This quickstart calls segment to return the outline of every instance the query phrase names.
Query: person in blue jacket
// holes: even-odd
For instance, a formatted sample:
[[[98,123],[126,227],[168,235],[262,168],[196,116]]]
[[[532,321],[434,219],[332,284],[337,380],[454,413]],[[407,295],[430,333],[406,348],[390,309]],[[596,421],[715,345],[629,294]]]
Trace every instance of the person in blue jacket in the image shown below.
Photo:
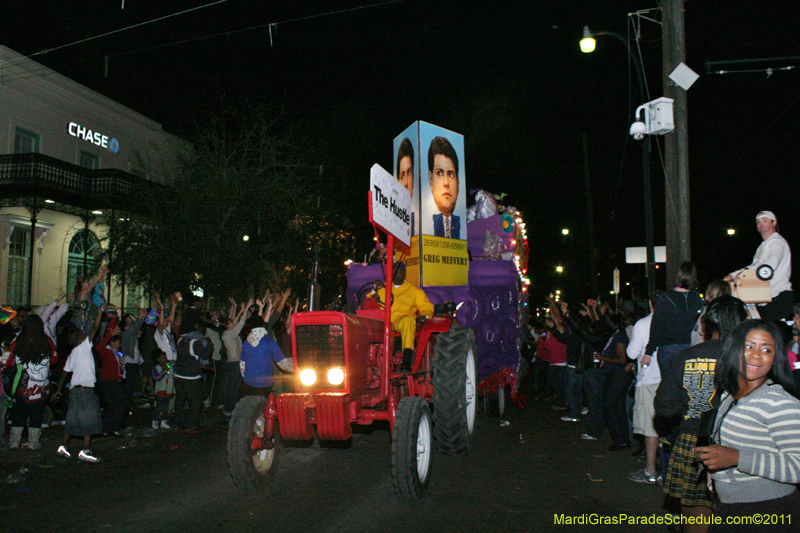
[[[271,393],[273,381],[273,363],[283,370],[289,372],[293,370],[293,363],[291,358],[285,357],[276,341],[269,337],[264,327],[253,328],[242,346],[240,366],[245,386],[245,395],[260,395],[267,396]]]

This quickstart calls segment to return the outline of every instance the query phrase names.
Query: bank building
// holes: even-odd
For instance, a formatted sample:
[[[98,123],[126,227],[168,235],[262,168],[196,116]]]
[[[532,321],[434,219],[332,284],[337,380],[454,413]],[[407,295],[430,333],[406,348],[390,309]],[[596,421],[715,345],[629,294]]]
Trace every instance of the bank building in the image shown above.
[[[109,226],[126,220],[126,197],[139,187],[163,183],[166,169],[176,161],[176,153],[189,147],[185,141],[164,131],[160,124],[4,46],[0,46],[0,304],[39,306],[54,300],[60,291],[73,292],[78,277],[93,277],[100,267],[98,259],[102,248],[114,244],[109,237]],[[129,307],[147,303],[141,288],[113,279],[105,281],[106,298],[115,305]]]

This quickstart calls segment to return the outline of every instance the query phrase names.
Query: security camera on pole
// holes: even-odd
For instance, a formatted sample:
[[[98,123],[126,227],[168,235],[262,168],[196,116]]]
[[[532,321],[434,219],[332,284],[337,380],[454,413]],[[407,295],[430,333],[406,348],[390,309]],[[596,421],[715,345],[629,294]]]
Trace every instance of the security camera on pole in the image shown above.
[[[639,141],[643,139],[645,135],[661,135],[674,130],[673,107],[673,99],[662,97],[642,105],[637,108],[635,113],[636,121],[630,126],[630,134],[635,140]]]

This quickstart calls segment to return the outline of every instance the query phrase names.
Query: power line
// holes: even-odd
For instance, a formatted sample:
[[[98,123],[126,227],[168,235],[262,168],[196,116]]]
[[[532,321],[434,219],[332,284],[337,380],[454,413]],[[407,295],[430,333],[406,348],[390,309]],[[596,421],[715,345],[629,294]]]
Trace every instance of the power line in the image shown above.
[[[90,62],[102,58],[106,60],[112,57],[119,57],[136,53],[185,44],[191,42],[203,40],[266,28],[270,28],[270,42],[272,46],[273,32],[279,24],[285,24],[297,22],[382,6],[405,1],[406,0],[389,0],[384,2],[311,15],[262,24],[233,30],[229,30],[208,35],[189,38],[180,40],[112,54],[106,54],[90,59],[83,59],[80,63]],[[219,1],[202,6],[117,30],[42,51],[25,57],[30,58],[64,48],[89,41],[161,20],[221,3],[228,0],[217,0]],[[52,70],[42,65],[41,73],[33,70],[17,76],[2,77],[3,82],[17,81],[45,75]],[[7,64],[13,64],[17,61],[12,61]]]
[[[769,67],[761,69],[733,70],[723,70],[707,72],[707,74],[724,75],[728,74],[747,73],[765,73],[768,78],[777,71],[787,71],[795,69],[799,67],[793,66],[787,66],[785,67],[781,67],[775,68]]]
[[[61,49],[97,39],[146,25],[202,9],[226,2],[228,0],[218,0],[211,3],[161,17],[123,28],[104,33],[96,36],[76,41],[50,49],[46,49],[31,55],[28,58],[44,54]]]

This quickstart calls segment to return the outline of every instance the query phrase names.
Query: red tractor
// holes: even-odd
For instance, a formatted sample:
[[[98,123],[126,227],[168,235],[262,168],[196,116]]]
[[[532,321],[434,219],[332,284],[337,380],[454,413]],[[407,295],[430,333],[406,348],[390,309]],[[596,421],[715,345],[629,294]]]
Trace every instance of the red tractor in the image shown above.
[[[388,421],[392,436],[392,476],[395,492],[404,499],[416,500],[422,497],[430,481],[433,448],[450,455],[462,455],[470,451],[474,441],[478,391],[475,337],[472,329],[459,324],[454,312],[426,319],[417,327],[415,356],[410,373],[401,371],[402,353],[395,350],[395,334],[390,323],[391,291],[387,291],[385,310],[360,309],[354,314],[330,311],[313,311],[294,314],[292,318],[292,344],[295,392],[265,397],[252,396],[243,398],[234,411],[228,432],[228,462],[234,482],[242,490],[262,488],[268,484],[278,464],[282,441],[308,442],[316,437],[322,441],[350,441],[354,425],[370,425],[377,421]],[[387,254],[384,279],[392,280],[391,254]],[[395,238],[389,233],[387,248],[393,250]]]

